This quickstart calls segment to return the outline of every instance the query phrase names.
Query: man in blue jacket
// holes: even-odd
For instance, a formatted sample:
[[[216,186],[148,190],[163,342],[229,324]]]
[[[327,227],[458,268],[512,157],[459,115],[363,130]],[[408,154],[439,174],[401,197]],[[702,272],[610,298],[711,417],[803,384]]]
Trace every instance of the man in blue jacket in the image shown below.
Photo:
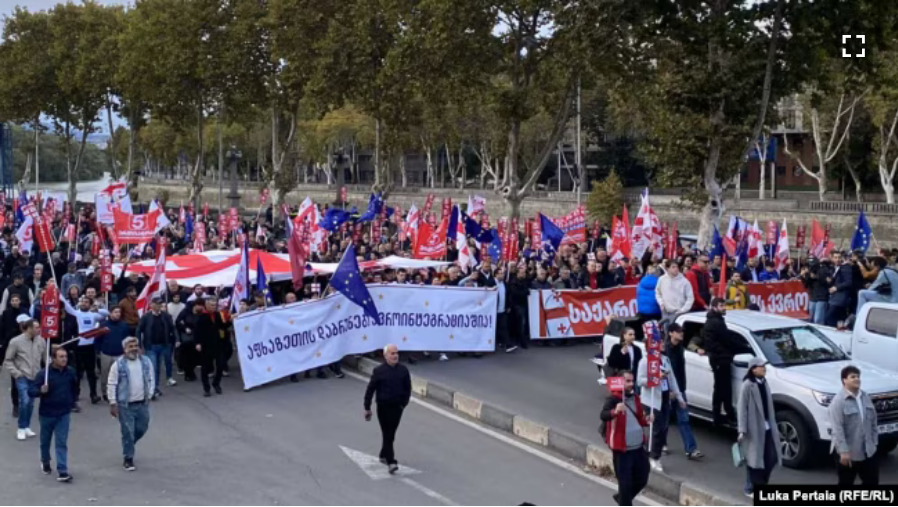
[[[853,285],[853,278],[851,266],[843,263],[842,254],[839,252],[833,252],[832,257],[834,268],[833,274],[827,280],[831,285],[829,289],[829,300],[825,322],[826,325],[835,327],[840,320],[844,320],[847,316],[847,311],[850,297],[850,291]]]
[[[72,482],[72,476],[68,473],[67,442],[71,412],[77,397],[77,378],[75,372],[67,366],[68,354],[64,348],[54,346],[52,361],[48,372],[41,370],[29,387],[29,394],[33,399],[40,398],[39,412],[40,432],[40,455],[42,472],[48,476],[51,472],[50,444],[55,434],[55,449],[59,482]]]

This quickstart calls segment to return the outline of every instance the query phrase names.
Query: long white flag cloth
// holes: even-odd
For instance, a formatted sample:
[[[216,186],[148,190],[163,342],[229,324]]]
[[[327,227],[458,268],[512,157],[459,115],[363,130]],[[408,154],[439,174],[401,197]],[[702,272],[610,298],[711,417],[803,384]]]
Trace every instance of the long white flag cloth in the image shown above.
[[[380,349],[389,344],[396,344],[401,351],[422,350],[486,352],[495,350],[497,291],[493,289],[455,287],[370,284],[368,288],[382,318],[382,325],[378,326],[364,314],[360,307],[338,293],[323,299],[269,308],[239,315],[234,321],[237,349],[244,385],[248,389],[289,375],[332,363],[348,355],[365,353]]]

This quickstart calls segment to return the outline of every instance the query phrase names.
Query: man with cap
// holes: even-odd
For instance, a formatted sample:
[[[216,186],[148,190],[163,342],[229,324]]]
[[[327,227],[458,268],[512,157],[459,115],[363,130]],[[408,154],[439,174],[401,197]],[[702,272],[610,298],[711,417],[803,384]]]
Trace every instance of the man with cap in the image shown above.
[[[46,351],[46,343],[39,335],[39,324],[26,314],[21,314],[17,319],[21,334],[11,341],[5,355],[4,366],[14,378],[19,397],[19,408],[17,432],[17,440],[24,440],[37,435],[30,429],[33,408],[33,404],[28,392],[31,382],[33,382],[41,368],[41,364]]]
[[[172,375],[172,351],[176,342],[175,327],[171,317],[168,313],[162,311],[162,297],[156,296],[151,299],[151,310],[142,316],[137,327],[137,337],[141,348],[146,351],[152,363],[155,382],[153,400],[162,394],[159,388],[160,379],[159,372],[159,363],[164,362],[168,386],[173,386],[177,384]]]

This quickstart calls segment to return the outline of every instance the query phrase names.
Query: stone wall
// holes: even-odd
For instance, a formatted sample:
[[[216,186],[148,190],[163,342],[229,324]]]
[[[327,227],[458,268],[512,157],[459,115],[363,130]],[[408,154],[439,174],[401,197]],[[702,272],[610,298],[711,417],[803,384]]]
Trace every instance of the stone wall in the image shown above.
[[[730,214],[738,215],[751,222],[757,220],[763,231],[768,220],[786,220],[791,243],[795,244],[797,225],[805,225],[810,235],[810,221],[816,218],[821,224],[832,223],[832,237],[837,247],[848,248],[858,215],[852,212],[814,212],[799,208],[799,199],[755,200],[744,199],[738,202],[728,199],[725,217],[721,226],[725,228]],[[415,188],[394,190],[388,200],[407,209],[413,203],[421,207],[429,192],[436,194],[434,207],[438,210],[444,197],[450,197],[455,202],[467,202],[469,193],[477,193],[487,199],[487,210],[493,221],[508,212],[503,200],[491,190],[472,190]],[[677,222],[681,233],[697,233],[700,216],[695,208],[682,202],[677,195],[652,195],[652,205],[662,222]],[[576,197],[570,193],[545,192],[524,200],[521,210],[523,215],[530,217],[540,212],[548,216],[560,216],[568,213],[576,207]],[[168,206],[177,206],[180,201],[186,201],[189,189],[185,183],[153,180],[140,182],[140,201],[145,202],[157,196],[163,189],[169,192]],[[898,247],[898,215],[869,213],[867,217],[878,241],[884,247]],[[337,189],[319,185],[301,185],[287,196],[288,202],[295,204],[300,202],[307,196],[320,203],[335,201]],[[259,188],[257,184],[246,184],[237,189],[241,195],[240,207],[254,211],[259,206]],[[348,192],[349,204],[365,209],[370,192],[366,187],[353,187]],[[202,191],[200,201],[215,209],[218,202],[218,187],[210,185]],[[627,191],[631,221],[638,211],[638,191]],[[226,187],[224,202],[228,205]],[[586,202],[586,194],[582,194],[582,202]]]

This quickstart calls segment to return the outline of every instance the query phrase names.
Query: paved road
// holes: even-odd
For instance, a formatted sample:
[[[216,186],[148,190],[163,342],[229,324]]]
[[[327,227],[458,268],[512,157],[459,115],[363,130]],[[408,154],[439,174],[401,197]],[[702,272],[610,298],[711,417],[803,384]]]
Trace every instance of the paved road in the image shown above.
[[[202,399],[199,385],[183,383],[166,391],[167,395],[153,405],[150,433],[138,444],[135,473],[125,472],[121,467],[118,423],[110,417],[105,406],[88,406],[82,414],[74,414],[69,443],[72,484],[59,484],[39,472],[37,439],[16,442],[8,397],[8,375],[0,379],[0,485],[4,504],[126,504],[223,504],[440,505],[439,498],[424,493],[430,490],[457,504],[516,505],[525,501],[540,505],[613,505],[610,489],[413,402],[399,428],[397,456],[401,463],[422,472],[406,476],[424,488],[417,489],[397,477],[374,481],[340,449],[340,445],[376,456],[379,448],[379,432],[376,422],[365,423],[362,418],[363,382],[350,378],[278,383],[246,393],[239,390],[239,378],[224,379],[225,395]]]
[[[588,361],[599,349],[587,341],[564,347],[531,346],[528,350],[519,350],[511,354],[500,353],[479,358],[452,356],[449,362],[423,360],[409,368],[412,372],[480,399],[489,401],[512,412],[549,425],[603,446],[598,434],[599,416],[606,391],[597,384],[597,367]],[[686,460],[680,437],[675,425],[670,426],[669,445],[672,454],[662,460],[668,475],[703,485],[710,490],[740,502],[747,500],[740,494],[744,476],[732,466],[729,447],[735,439],[735,434],[719,431],[703,421],[692,420],[699,447],[707,456],[701,463]],[[776,469],[771,479],[775,483],[827,484],[835,482],[835,468],[825,462],[811,470]],[[881,465],[881,478],[884,483],[898,484],[898,456],[893,452]]]

